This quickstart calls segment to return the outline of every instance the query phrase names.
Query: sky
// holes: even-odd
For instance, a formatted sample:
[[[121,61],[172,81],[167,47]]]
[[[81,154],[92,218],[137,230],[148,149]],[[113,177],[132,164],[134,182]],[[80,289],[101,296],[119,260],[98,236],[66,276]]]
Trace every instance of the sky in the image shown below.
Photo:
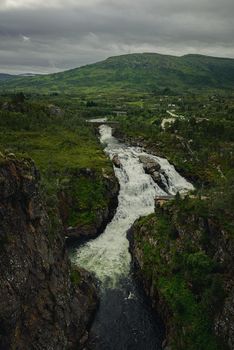
[[[29,72],[38,73],[50,73],[77,67],[102,60],[110,56],[139,52],[154,52],[181,56],[188,53],[193,53],[224,57],[234,57],[234,0],[0,0],[0,72],[6,72],[14,74]]]

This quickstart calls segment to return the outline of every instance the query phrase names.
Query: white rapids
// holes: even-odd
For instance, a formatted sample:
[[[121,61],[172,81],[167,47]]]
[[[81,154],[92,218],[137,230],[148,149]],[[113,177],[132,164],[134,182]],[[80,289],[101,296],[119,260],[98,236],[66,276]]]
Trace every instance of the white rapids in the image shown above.
[[[101,142],[106,145],[105,151],[111,159],[117,154],[122,166],[119,168],[115,168],[115,173],[120,183],[119,204],[115,215],[113,219],[107,226],[103,234],[94,240],[90,241],[76,250],[72,257],[72,261],[76,264],[95,274],[101,282],[103,288],[118,288],[118,283],[122,278],[127,277],[130,271],[130,265],[131,259],[129,251],[129,243],[126,236],[128,231],[137,218],[154,213],[154,201],[156,196],[163,196],[168,195],[152,180],[151,176],[144,172],[142,163],[138,160],[140,155],[146,155],[156,160],[160,165],[162,170],[167,174],[168,180],[168,193],[174,195],[178,192],[186,192],[194,189],[192,185],[176,172],[175,168],[165,159],[147,154],[139,148],[127,146],[118,142],[112,135],[112,129],[105,124],[100,127]]]

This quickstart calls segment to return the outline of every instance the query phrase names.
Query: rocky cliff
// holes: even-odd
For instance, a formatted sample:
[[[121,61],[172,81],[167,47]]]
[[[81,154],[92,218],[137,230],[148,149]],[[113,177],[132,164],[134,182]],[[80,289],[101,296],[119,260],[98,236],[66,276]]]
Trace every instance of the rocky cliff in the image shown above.
[[[233,300],[234,286],[234,242],[232,233],[225,228],[220,222],[207,211],[206,201],[194,198],[188,198],[182,199],[178,198],[163,204],[156,203],[155,214],[139,219],[134,225],[129,233],[130,249],[136,269],[136,275],[140,280],[155,309],[160,313],[166,324],[167,336],[163,346],[167,349],[206,350],[234,349],[234,304]]]
[[[0,277],[0,349],[31,349],[44,349],[57,350],[82,348],[82,344],[87,337],[87,329],[97,304],[97,293],[91,276],[86,272],[80,269],[71,269],[64,246],[64,235],[59,219],[55,230],[48,216],[40,194],[39,183],[39,174],[31,160],[17,160],[12,154],[7,157],[1,155],[0,160],[0,260],[1,264]]]

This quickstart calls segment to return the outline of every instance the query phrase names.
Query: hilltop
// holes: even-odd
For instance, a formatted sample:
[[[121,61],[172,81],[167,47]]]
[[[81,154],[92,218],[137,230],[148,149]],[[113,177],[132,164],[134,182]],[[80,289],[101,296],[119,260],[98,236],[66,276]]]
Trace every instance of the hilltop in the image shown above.
[[[186,55],[181,57],[165,55],[154,53],[139,53],[112,57],[100,62],[62,72],[44,76],[28,77],[19,77],[1,83],[0,89],[9,91],[12,90],[23,90],[26,92],[38,92],[49,93],[53,92],[74,93],[80,91],[120,91],[127,90],[143,92],[159,92],[171,90],[175,92],[191,91],[226,90],[234,89],[234,59],[213,57],[198,55]]]

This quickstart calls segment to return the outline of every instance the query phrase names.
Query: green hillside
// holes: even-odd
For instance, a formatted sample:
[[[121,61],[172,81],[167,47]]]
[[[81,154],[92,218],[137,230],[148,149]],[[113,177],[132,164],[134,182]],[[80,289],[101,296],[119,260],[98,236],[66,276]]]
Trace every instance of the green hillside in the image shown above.
[[[3,90],[19,90],[41,92],[55,92],[72,93],[80,91],[114,91],[129,90],[145,92],[154,91],[156,93],[168,88],[175,92],[203,90],[209,90],[220,89],[218,90],[234,89],[234,59],[209,57],[200,55],[188,55],[180,57],[163,55],[154,53],[145,53],[141,54],[133,54],[111,57],[101,62],[59,73],[37,77],[17,78],[17,80],[13,80],[1,82],[0,87]]]

